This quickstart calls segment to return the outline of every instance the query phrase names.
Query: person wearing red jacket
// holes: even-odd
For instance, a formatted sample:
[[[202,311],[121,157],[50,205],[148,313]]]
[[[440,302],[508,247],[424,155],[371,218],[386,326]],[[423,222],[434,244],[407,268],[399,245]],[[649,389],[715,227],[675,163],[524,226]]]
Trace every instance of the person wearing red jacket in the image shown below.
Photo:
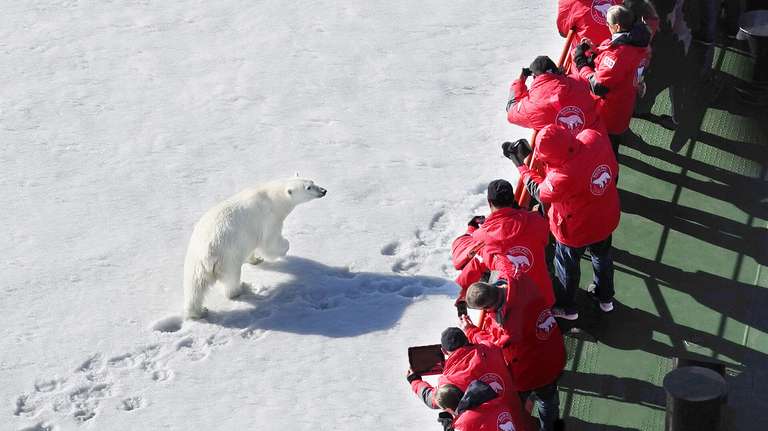
[[[559,409],[559,399],[556,384],[566,362],[563,338],[556,321],[550,310],[550,305],[530,277],[523,275],[515,277],[510,275],[514,269],[504,255],[495,255],[494,259],[506,263],[498,281],[493,284],[481,282],[474,283],[468,288],[466,297],[468,308],[485,309],[484,320],[479,327],[474,325],[467,315],[462,316],[462,328],[471,342],[478,343],[490,343],[502,348],[511,374],[514,386],[523,401],[530,396],[536,401],[539,417],[540,430],[553,430],[558,419]]]
[[[581,76],[588,81],[593,92],[598,98],[597,109],[607,129],[615,153],[617,154],[622,135],[629,127],[629,123],[634,109],[637,93],[637,88],[647,63],[650,32],[645,24],[635,22],[634,15],[630,10],[622,6],[612,6],[607,13],[608,28],[612,36],[596,48],[586,42],[579,44],[574,53],[574,61]]]
[[[483,381],[475,380],[463,391],[455,385],[447,384],[440,387],[436,393],[436,399],[440,408],[444,410],[439,419],[445,430],[468,431],[519,431],[512,419],[512,415],[505,403],[491,387]]]
[[[609,39],[611,35],[607,27],[606,15],[609,7],[622,4],[622,0],[558,0],[557,28],[562,37],[566,37],[571,29],[576,33],[572,39],[570,53],[574,50],[578,44],[585,39],[590,41],[595,46],[601,44],[604,40]],[[573,62],[569,71],[573,73],[578,73]]]
[[[528,148],[520,155],[521,147],[527,146],[527,141],[519,140],[514,144],[502,146],[504,155],[512,160],[517,167],[530,195],[547,208],[550,229],[555,239],[555,270],[560,284],[557,288],[557,307],[553,309],[553,315],[570,320],[579,318],[574,297],[580,281],[580,260],[585,250],[589,250],[594,271],[593,286],[595,296],[604,312],[612,311],[614,290],[611,251],[612,233],[618,225],[620,217],[620,203],[615,181],[619,168],[605,132],[586,128],[575,137],[559,126],[548,126],[540,131],[536,138],[537,160],[543,163],[544,176],[528,168],[523,162]]]
[[[563,125],[575,134],[586,127],[597,127],[596,122],[600,121],[596,109],[596,104],[588,86],[579,76],[565,76],[549,57],[539,56],[531,63],[530,68],[524,68],[519,78],[512,82],[510,92],[511,96],[507,106],[507,118],[510,123],[523,127],[538,130],[547,125],[555,123]],[[526,80],[531,74],[534,78],[529,90],[526,85]]]
[[[500,271],[506,267],[499,263],[510,263],[512,270],[510,274],[514,276],[525,274],[530,275],[538,287],[549,306],[554,305],[555,297],[546,263],[545,250],[549,240],[549,229],[546,221],[539,213],[520,209],[515,200],[512,186],[507,180],[497,179],[488,184],[487,198],[491,213],[487,218],[479,216],[470,220],[466,233],[455,239],[452,245],[452,261],[456,269],[462,270],[456,280],[461,289],[456,304],[462,311],[466,289],[473,283],[481,279],[490,271]],[[498,262],[493,256],[504,256]]]
[[[488,384],[497,394],[510,413],[514,429],[518,431],[525,431],[532,430],[529,417],[523,413],[521,402],[516,392],[513,388],[512,379],[500,348],[489,344],[470,344],[464,332],[458,328],[454,327],[445,329],[441,336],[441,345],[446,358],[443,373],[439,378],[437,388],[422,380],[420,375],[409,370],[407,379],[411,385],[413,391],[429,408],[440,409],[435,396],[438,388],[451,383],[465,392],[472,381],[479,380]]]

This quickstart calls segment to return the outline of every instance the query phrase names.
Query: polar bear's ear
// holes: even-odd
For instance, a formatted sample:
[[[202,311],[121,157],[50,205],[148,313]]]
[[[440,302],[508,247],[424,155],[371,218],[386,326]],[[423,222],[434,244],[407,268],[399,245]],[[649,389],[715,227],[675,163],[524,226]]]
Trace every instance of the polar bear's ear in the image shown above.
[[[299,173],[297,170],[295,173],[295,177],[299,178],[297,177],[299,177]]]

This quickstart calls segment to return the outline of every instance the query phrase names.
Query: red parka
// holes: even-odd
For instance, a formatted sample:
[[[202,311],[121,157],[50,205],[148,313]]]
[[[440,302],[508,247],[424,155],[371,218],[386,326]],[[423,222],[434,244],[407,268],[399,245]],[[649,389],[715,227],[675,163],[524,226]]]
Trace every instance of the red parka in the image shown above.
[[[452,428],[457,431],[512,431],[529,430],[530,428],[522,426],[520,428],[514,423],[513,416],[508,407],[486,383],[476,380],[470,383],[456,409]]]
[[[454,421],[453,426],[454,431],[519,431],[522,429],[529,430],[532,428],[522,428],[514,423],[513,416],[506,405],[499,399],[494,399],[486,402],[469,409],[464,410]]]
[[[506,288],[504,300],[494,312],[485,312],[485,321],[481,323],[482,330],[476,326],[468,326],[465,331],[469,340],[474,343],[489,342],[503,348],[505,358],[512,376],[513,385],[518,392],[535,389],[554,382],[562,372],[566,359],[563,338],[556,321],[550,310],[551,304],[541,293],[529,276],[523,275],[510,280]]]
[[[526,86],[524,78],[515,80],[510,87],[514,100],[508,110],[508,121],[513,124],[532,129],[538,130],[549,124],[560,124],[575,134],[587,127],[599,127],[595,123],[599,121],[595,101],[587,84],[576,75],[568,76],[551,73],[544,73],[533,78],[533,82],[529,90]]]
[[[620,216],[620,207],[616,181],[618,166],[606,132],[589,129],[582,130],[575,138],[563,128],[555,126],[549,126],[538,132],[536,144],[538,159],[544,164],[545,178],[522,164],[518,169],[528,190],[542,203],[549,205],[548,214],[550,230],[560,243],[576,248],[586,246],[606,239],[618,225]]]
[[[623,4],[623,0],[558,0],[557,28],[562,37],[567,37],[568,32],[573,29],[575,33],[569,51],[570,53],[585,38],[590,40],[594,46],[600,45],[603,41],[610,38],[611,34],[607,27],[606,12],[611,6]],[[571,71],[575,71],[575,66],[572,67]]]
[[[637,92],[637,88],[648,62],[650,33],[646,24],[640,23],[632,28],[632,32],[616,33],[612,40],[607,40],[595,49],[596,55],[594,61],[595,69],[588,65],[581,68],[578,73],[589,81],[595,93],[602,94],[596,89],[600,86],[607,89],[607,94],[598,99],[597,109],[607,129],[610,134],[620,134],[628,129],[631,117],[634,109]]]
[[[457,349],[446,359],[444,370],[438,381],[438,387],[448,384],[453,384],[465,392],[472,381],[479,380],[485,382],[494,390],[511,415],[512,421],[517,431],[532,430],[529,415],[523,411],[521,403],[512,383],[512,379],[500,348],[489,344],[471,344]],[[435,388],[421,380],[414,380],[411,384],[412,389],[428,407],[436,409],[440,408],[434,401]]]
[[[467,233],[456,238],[452,245],[452,261],[456,269],[462,270],[455,282],[461,287],[458,300],[463,300],[467,289],[471,284],[480,280],[486,271],[503,271],[506,267],[503,260],[510,264],[512,278],[524,274],[530,275],[542,293],[550,307],[554,304],[554,293],[545,258],[545,248],[549,240],[549,230],[547,221],[536,212],[512,208],[502,208],[493,212],[478,229],[468,227]],[[494,259],[496,255],[504,257],[504,259]]]

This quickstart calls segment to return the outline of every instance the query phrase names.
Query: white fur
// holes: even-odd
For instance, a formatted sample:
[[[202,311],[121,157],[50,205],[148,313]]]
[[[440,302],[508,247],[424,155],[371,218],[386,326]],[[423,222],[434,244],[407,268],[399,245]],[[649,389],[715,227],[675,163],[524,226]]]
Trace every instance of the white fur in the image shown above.
[[[188,246],[184,267],[184,287],[185,315],[189,318],[201,318],[208,312],[203,305],[203,300],[210,286],[218,281],[222,284],[227,297],[234,298],[242,292],[241,265],[247,261],[258,262],[263,259],[274,260],[286,255],[290,244],[282,235],[283,222],[289,213],[299,204],[324,196],[326,191],[308,179],[292,178],[287,180],[271,182],[244,190],[207,211],[195,226]]]

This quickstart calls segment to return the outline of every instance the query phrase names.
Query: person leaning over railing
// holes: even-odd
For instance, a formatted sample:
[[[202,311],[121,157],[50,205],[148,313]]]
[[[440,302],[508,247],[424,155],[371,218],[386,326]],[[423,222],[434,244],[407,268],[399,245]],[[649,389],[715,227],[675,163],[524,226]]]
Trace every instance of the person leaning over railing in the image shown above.
[[[466,391],[470,384],[477,379],[486,383],[495,391],[510,414],[510,419],[516,431],[524,431],[531,430],[529,417],[524,414],[520,400],[517,395],[501,349],[491,344],[471,344],[462,330],[456,327],[451,327],[443,331],[441,335],[441,347],[446,358],[443,373],[439,378],[437,388],[422,380],[422,376],[408,369],[407,379],[411,386],[414,393],[430,408],[437,409],[441,408],[436,399],[436,395],[440,387],[449,384],[454,385],[462,391]]]
[[[608,131],[614,153],[618,154],[622,134],[628,130],[637,95],[637,87],[646,66],[650,36],[649,28],[643,23],[635,21],[634,13],[622,6],[612,6],[607,13],[608,28],[613,36],[595,48],[589,41],[582,41],[573,53],[574,62],[581,76],[589,82],[591,90],[598,98],[597,109]]]
[[[461,327],[473,343],[488,342],[502,348],[516,390],[524,403],[531,396],[536,403],[539,417],[539,430],[550,431],[555,429],[559,413],[559,401],[557,382],[565,364],[565,351],[563,338],[556,321],[550,310],[551,303],[546,300],[531,278],[524,274],[513,276],[515,270],[504,254],[488,256],[503,268],[497,281],[492,284],[481,282],[474,283],[467,289],[467,307],[486,311],[476,327],[467,314],[461,317]]]
[[[623,0],[558,0],[557,27],[560,35],[565,38],[570,29],[576,33],[572,41],[569,52],[573,51],[580,42],[585,39],[590,40],[593,44],[598,45],[611,36],[607,26],[606,15],[609,8],[614,5],[621,5]],[[570,63],[569,73],[578,73],[574,63]]]
[[[456,302],[457,307],[465,306],[464,301],[466,289],[473,283],[482,279],[487,272],[503,270],[500,259],[493,260],[492,256],[504,256],[504,260],[511,264],[514,271],[511,275],[524,274],[530,275],[550,305],[554,304],[555,297],[550,276],[546,265],[545,250],[549,240],[549,229],[546,221],[539,213],[520,208],[515,201],[513,186],[507,180],[497,179],[488,184],[487,197],[490,215],[479,223],[479,217],[475,217],[469,222],[466,233],[456,238],[451,246],[452,260],[455,267],[461,271],[456,280],[461,289]]]
[[[580,281],[580,260],[586,249],[590,252],[594,273],[592,286],[594,298],[599,302],[600,309],[605,312],[612,312],[614,291],[611,249],[612,233],[618,225],[620,216],[620,205],[616,182],[619,167],[605,132],[587,128],[574,137],[560,126],[547,126],[537,134],[537,159],[543,166],[543,175],[529,168],[523,163],[527,150],[521,152],[528,142],[523,139],[514,144],[504,143],[503,154],[515,163],[530,195],[547,208],[550,230],[555,238],[555,290],[557,298],[556,307],[552,309],[554,316],[570,320],[579,318],[574,296]]]
[[[507,104],[507,117],[509,122],[523,127],[538,130],[547,125],[557,123],[566,127],[575,134],[585,127],[599,127],[594,124],[600,120],[596,110],[596,103],[590,92],[589,86],[577,76],[565,76],[549,57],[539,56],[531,64],[529,68],[524,68],[519,78],[511,84],[511,96]],[[532,75],[534,79],[529,90],[526,85],[526,78]]]

